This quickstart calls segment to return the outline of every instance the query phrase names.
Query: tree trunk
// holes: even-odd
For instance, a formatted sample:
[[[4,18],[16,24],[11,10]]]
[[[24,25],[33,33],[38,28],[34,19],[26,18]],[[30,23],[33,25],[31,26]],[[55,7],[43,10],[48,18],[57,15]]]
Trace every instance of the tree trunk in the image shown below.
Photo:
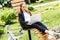
[[[32,1],[28,0],[29,4],[32,3],[30,2]]]
[[[32,2],[29,0],[25,0],[26,3],[29,4]]]

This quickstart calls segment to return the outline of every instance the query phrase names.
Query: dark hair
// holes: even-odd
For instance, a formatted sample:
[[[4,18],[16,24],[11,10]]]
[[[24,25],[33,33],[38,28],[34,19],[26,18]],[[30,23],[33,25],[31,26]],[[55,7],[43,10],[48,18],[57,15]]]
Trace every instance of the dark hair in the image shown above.
[[[23,2],[22,4],[21,2],[20,7],[20,12],[23,12],[22,9]]]
[[[23,1],[20,5],[20,12],[22,12],[23,14],[22,7],[22,6],[24,2]],[[29,10],[30,15],[32,15],[30,11]]]

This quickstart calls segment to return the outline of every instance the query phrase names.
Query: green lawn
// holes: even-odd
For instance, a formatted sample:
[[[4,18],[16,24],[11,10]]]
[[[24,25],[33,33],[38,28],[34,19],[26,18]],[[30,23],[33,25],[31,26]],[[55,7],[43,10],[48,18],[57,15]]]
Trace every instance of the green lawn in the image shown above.
[[[42,21],[41,22],[47,26],[47,27],[52,28],[56,26],[60,25],[60,7],[60,3],[56,3],[59,4],[59,6],[53,7],[55,8],[50,8],[50,5],[47,5],[42,7],[36,8],[36,11],[31,13],[34,14],[32,15],[39,13],[41,13],[42,17]],[[19,24],[17,19],[15,20],[17,23],[10,25],[10,29],[12,30],[15,35],[19,34],[20,25]],[[28,35],[27,30],[23,30],[23,34],[22,38],[19,38],[19,40],[28,40]],[[0,11],[1,9],[0,14],[0,16],[7,12],[8,12],[8,15],[10,13],[12,9],[8,8],[5,8],[4,12],[1,8]],[[0,35],[0,40],[7,40],[8,36],[6,32],[5,30],[5,32],[1,37]],[[34,40],[38,40],[38,38],[35,33],[31,30],[32,35],[32,39]],[[47,9],[48,7],[48,11]],[[2,22],[1,21],[1,23],[2,23]]]
[[[59,5],[59,6],[53,7],[55,8],[50,8],[51,6],[50,5],[48,6],[48,5],[41,7],[38,8],[37,13],[39,11],[41,13],[42,17],[42,23],[46,24],[48,27],[52,28],[52,27],[60,25],[59,20],[60,22],[60,7],[60,3],[55,3]],[[47,10],[46,11],[47,8],[49,9]]]

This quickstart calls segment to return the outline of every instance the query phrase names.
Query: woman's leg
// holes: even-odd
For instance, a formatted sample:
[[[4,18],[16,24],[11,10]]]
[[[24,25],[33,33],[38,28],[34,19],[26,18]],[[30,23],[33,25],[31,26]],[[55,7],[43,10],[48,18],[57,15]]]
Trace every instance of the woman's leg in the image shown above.
[[[49,34],[48,36],[48,40],[49,39],[53,38],[53,31],[48,30],[43,24],[39,23],[35,23],[30,26],[26,26],[27,29],[35,28],[44,33]]]
[[[46,26],[41,23],[37,22],[35,23],[34,23],[31,25],[27,25],[23,28],[26,29],[28,29],[35,28],[39,30],[40,31],[44,32],[45,34],[45,30],[48,30],[47,27],[44,27]]]
[[[48,29],[45,25],[40,22],[37,22],[35,23],[43,27],[48,30]]]
[[[49,29],[46,28],[42,26],[44,25],[39,25],[35,23],[31,25],[33,26],[31,27],[33,27],[44,33],[46,32],[44,31]]]
[[[52,31],[48,30],[48,28],[46,26],[39,22],[37,22],[31,25],[26,25],[25,29],[30,29],[35,28],[44,33],[50,34],[54,33]]]
[[[33,28],[34,27],[40,31],[44,33],[49,34],[48,37],[48,39],[54,38],[53,37],[54,32],[49,30],[46,28],[45,29],[45,25],[43,28],[43,25],[41,26],[37,24],[32,24]]]

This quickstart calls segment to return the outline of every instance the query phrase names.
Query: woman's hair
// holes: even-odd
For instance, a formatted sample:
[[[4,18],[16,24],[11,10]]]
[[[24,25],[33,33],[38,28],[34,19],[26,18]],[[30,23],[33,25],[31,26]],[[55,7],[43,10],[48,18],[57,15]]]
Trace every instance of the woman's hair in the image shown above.
[[[20,7],[20,12],[23,12],[22,9],[23,2],[22,4],[21,2]]]
[[[22,12],[23,13],[22,9],[22,5],[26,2],[22,2],[20,5],[20,12]],[[28,9],[28,13],[31,15],[32,15],[30,11]]]

